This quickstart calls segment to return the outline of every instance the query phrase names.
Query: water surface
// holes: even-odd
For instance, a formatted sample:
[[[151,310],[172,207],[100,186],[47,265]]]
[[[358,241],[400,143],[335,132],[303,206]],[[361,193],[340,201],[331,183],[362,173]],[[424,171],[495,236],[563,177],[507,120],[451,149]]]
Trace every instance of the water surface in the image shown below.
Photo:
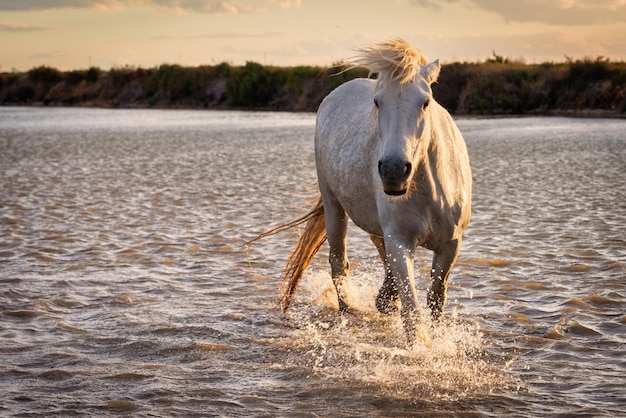
[[[626,331],[626,124],[625,120],[549,118],[462,119],[457,122],[466,139],[474,175],[473,216],[458,263],[451,276],[445,325],[434,331],[425,326],[415,347],[406,348],[399,318],[379,316],[372,302],[382,279],[382,267],[367,236],[353,227],[349,230],[349,255],[352,265],[351,298],[362,314],[339,317],[324,247],[303,282],[291,311],[285,315],[275,308],[282,267],[298,237],[296,232],[266,239],[253,247],[247,258],[245,243],[265,229],[303,213],[315,179],[312,145],[314,114],[153,110],[0,108],[0,393],[0,414],[7,416],[45,415],[222,416],[613,416],[626,414]],[[418,252],[416,272],[422,304],[429,284],[430,252]]]

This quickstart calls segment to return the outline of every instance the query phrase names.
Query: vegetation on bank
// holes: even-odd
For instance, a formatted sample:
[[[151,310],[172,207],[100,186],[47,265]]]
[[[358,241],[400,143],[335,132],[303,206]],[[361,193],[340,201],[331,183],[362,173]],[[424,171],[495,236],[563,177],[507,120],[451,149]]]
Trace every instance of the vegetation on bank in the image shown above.
[[[285,67],[265,66],[251,61],[242,66],[235,66],[225,63],[212,66],[186,67],[166,64],[150,69],[124,67],[104,71],[94,67],[88,69],[63,72],[47,66],[36,67],[25,73],[0,73],[0,105],[36,105],[130,107],[169,107],[259,109],[296,111],[315,111],[323,98],[337,86],[353,78],[367,76],[367,70],[360,68],[345,70],[339,65],[328,68],[307,66]],[[569,59],[563,63],[526,64],[511,61],[495,54],[492,58],[483,63],[455,63],[443,65],[439,80],[433,87],[435,98],[452,113],[468,115],[577,114],[599,114],[607,116],[626,116],[626,63],[610,61],[602,58],[577,60]]]

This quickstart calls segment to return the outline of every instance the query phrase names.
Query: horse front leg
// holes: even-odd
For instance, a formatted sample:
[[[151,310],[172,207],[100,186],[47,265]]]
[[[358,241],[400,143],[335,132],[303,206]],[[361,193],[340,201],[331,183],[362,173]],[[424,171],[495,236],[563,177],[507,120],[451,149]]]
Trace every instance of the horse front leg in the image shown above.
[[[401,241],[391,238],[392,235],[387,235],[388,239],[385,239],[386,257],[398,294],[401,305],[400,312],[408,342],[412,345],[415,340],[416,336],[416,326],[420,319],[421,314],[416,292],[413,269],[415,245],[408,240]]]
[[[330,248],[329,255],[329,261],[331,268],[331,277],[337,293],[339,309],[342,313],[348,311],[346,287],[346,283],[349,273],[349,263],[347,258],[346,245],[347,226],[348,218],[342,207],[337,204],[325,206],[325,218],[327,234],[327,240]]]
[[[455,263],[458,256],[461,244],[461,238],[451,241],[447,244],[437,249],[434,254],[431,273],[432,284],[427,296],[427,303],[430,309],[433,320],[438,321],[442,314],[446,301],[447,283],[450,272]]]
[[[370,235],[371,240],[377,248],[380,257],[383,262],[385,271],[385,277],[376,299],[376,307],[379,312],[387,315],[394,314],[398,309],[398,304],[399,296],[397,287],[394,280],[392,272],[387,260],[387,255],[383,238],[374,235]]]

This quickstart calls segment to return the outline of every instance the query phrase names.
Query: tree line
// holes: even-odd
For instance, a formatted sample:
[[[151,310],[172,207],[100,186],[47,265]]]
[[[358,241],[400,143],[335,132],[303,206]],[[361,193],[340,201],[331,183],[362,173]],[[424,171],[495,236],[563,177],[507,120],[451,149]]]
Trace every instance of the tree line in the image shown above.
[[[36,67],[26,72],[0,73],[0,105],[102,106],[107,107],[169,107],[231,109],[254,109],[292,111],[315,111],[324,97],[340,84],[357,77],[368,77],[367,69],[359,68],[347,69],[340,64],[329,67],[303,66],[287,67],[265,66],[255,62],[248,62],[241,67],[225,63],[193,67],[165,64],[149,69],[125,67],[105,71],[95,67],[84,70],[63,71],[47,66]],[[434,98],[453,114],[470,115],[574,114],[616,116],[626,116],[626,62],[613,62],[604,58],[574,60],[570,58],[562,63],[527,64],[512,61],[494,53],[493,57],[482,63],[458,63],[444,64],[437,83],[433,85]]]

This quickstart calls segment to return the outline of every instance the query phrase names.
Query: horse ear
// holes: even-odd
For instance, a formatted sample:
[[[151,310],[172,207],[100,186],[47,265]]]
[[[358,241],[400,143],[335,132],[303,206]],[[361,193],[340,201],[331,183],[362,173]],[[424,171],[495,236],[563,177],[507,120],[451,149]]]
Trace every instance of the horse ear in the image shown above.
[[[424,66],[421,66],[420,75],[426,80],[429,85],[435,82],[439,75],[441,66],[438,59]]]

